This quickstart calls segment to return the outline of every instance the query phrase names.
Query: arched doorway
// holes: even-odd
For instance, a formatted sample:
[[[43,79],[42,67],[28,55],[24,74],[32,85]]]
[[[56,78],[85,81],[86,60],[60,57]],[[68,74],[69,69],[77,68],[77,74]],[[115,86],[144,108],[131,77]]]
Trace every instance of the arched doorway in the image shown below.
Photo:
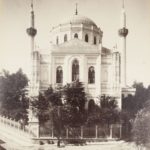
[[[93,99],[90,99],[88,103],[88,112],[90,113],[94,110],[95,106],[95,103]]]

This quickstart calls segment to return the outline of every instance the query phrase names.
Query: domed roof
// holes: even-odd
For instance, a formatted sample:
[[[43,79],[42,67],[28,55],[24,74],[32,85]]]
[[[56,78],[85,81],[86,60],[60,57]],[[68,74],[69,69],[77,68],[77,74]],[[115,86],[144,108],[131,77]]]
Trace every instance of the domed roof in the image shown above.
[[[97,25],[93,22],[95,21],[93,21],[89,18],[84,16],[78,15],[74,15],[70,20],[65,23],[79,24],[83,24],[92,25],[97,27]]]

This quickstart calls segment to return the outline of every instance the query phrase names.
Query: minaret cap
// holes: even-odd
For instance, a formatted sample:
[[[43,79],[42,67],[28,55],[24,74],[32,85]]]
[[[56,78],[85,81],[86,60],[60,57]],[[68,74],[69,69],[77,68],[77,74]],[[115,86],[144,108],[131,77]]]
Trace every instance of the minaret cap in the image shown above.
[[[78,15],[78,3],[76,3],[76,6],[75,15]]]

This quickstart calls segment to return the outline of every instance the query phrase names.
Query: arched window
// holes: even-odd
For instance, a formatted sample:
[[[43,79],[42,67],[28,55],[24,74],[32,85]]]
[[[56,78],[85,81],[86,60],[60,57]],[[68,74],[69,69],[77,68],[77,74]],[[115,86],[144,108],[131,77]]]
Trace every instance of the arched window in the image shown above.
[[[95,108],[93,107],[95,107],[95,103],[93,99],[90,99],[88,103],[88,111],[89,113],[93,112]]]
[[[59,39],[57,35],[56,39],[56,43],[58,46],[59,42]]]
[[[78,60],[75,59],[72,64],[72,81],[75,81],[79,79],[79,64]]]
[[[67,34],[65,34],[64,37],[64,42],[68,41],[67,40]]]
[[[96,45],[97,41],[96,36],[94,36],[94,45]]]
[[[85,41],[88,42],[88,35],[86,33],[85,37]]]
[[[94,83],[95,83],[95,71],[93,66],[91,66],[88,71],[88,83],[91,83],[89,84]]]
[[[61,66],[59,66],[58,68],[57,66],[56,73],[56,83],[62,83],[63,81],[63,71]]]
[[[78,34],[76,32],[74,35],[74,38],[78,38]]]

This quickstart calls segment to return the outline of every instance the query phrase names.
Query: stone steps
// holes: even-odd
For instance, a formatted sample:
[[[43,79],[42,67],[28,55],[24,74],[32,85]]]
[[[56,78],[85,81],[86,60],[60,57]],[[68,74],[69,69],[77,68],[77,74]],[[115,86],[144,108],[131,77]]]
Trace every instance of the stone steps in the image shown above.
[[[8,126],[1,123],[0,124],[0,138],[6,142],[8,143],[8,142],[12,144],[13,143],[17,145],[25,146],[29,146],[32,145],[33,142],[32,141],[31,136],[27,133],[24,132]]]

